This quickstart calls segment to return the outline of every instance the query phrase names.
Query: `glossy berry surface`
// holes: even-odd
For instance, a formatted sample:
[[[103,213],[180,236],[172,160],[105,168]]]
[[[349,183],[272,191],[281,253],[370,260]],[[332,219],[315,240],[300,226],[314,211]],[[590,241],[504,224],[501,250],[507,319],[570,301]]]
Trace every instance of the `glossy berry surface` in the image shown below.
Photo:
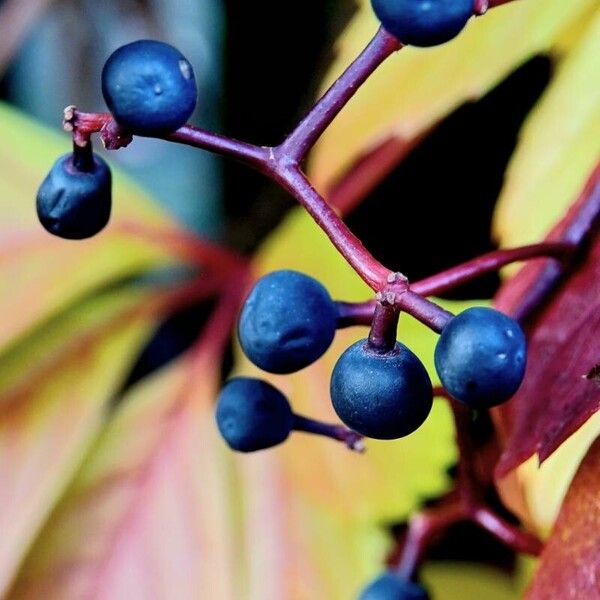
[[[57,160],[39,188],[36,202],[38,218],[47,231],[61,238],[77,240],[88,238],[96,234],[105,227],[109,220],[111,211],[111,172],[105,161],[97,155],[93,155],[93,163],[88,170],[81,170],[75,166],[72,154],[65,154]]]
[[[389,572],[378,577],[369,584],[362,592],[358,600],[429,600],[429,596],[423,587],[413,582],[408,581],[393,573]]]
[[[522,381],[525,373],[527,348],[525,335],[517,322],[500,312],[490,308],[476,307],[464,311],[452,319],[444,329],[438,341],[435,351],[435,364],[442,383],[448,392],[456,399],[474,408],[483,408],[497,405],[507,400],[516,392]]]
[[[197,98],[197,88],[192,67],[185,57],[175,48],[167,44],[151,40],[140,40],[118,48],[109,58],[104,66],[102,74],[102,91],[106,102],[117,123],[132,133],[140,135],[157,135],[172,132],[185,124],[194,110]]]
[[[426,370],[420,360],[403,344],[397,343],[393,351],[383,354],[375,352],[368,347],[367,340],[361,340],[348,348],[340,357],[334,368],[331,381],[331,398],[336,413],[349,428],[367,437],[378,439],[394,439],[406,436],[418,429],[428,416],[432,406],[432,385]]]
[[[325,288],[316,280],[304,274],[289,270],[281,270],[268,274],[257,282],[246,300],[239,319],[238,332],[241,345],[245,354],[254,364],[267,371],[281,374],[294,372],[312,363],[322,355],[330,345],[336,332],[337,316],[336,306]]]
[[[283,442],[289,435],[293,427],[294,417],[290,406],[285,396],[278,390],[267,382],[251,378],[240,377],[229,380],[223,388],[218,398],[216,410],[216,419],[219,430],[227,443],[234,451],[251,452],[271,447]]]
[[[372,0],[373,9],[385,29],[404,44],[427,47],[432,46],[446,42],[455,37],[462,30],[473,13],[474,5],[474,0]]]

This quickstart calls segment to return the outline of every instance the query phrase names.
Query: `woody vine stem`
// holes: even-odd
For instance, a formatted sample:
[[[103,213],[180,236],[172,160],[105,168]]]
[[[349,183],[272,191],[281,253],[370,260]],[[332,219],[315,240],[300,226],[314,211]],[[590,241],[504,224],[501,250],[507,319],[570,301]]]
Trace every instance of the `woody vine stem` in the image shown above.
[[[381,28],[362,52],[283,142],[275,147],[258,146],[186,125],[162,139],[203,149],[243,163],[276,182],[298,200],[353,269],[376,294],[375,300],[356,304],[339,302],[339,327],[359,325],[370,326],[369,344],[384,351],[394,344],[398,317],[401,311],[407,312],[435,331],[440,333],[453,315],[426,297],[444,292],[483,274],[513,262],[536,258],[550,258],[552,266],[543,282],[535,302],[539,302],[563,274],[589,231],[592,223],[583,223],[589,216],[583,215],[578,227],[565,234],[562,240],[489,253],[444,272],[414,283],[380,263],[366,248],[313,186],[302,170],[304,160],[319,138],[370,75],[390,56],[403,48],[398,40]],[[460,458],[455,489],[437,506],[414,517],[411,521],[406,539],[391,562],[404,576],[412,578],[431,544],[445,530],[458,521],[467,520],[473,521],[516,551],[538,554],[542,545],[539,540],[496,515],[483,501],[483,484],[473,474],[473,449],[468,438],[468,412],[449,399],[455,419]],[[99,132],[106,149],[118,149],[128,145],[133,137],[117,125],[109,113],[84,113],[71,106],[65,109],[64,126],[73,136],[75,160],[84,165],[91,155],[91,135]],[[477,15],[512,0],[476,0],[473,11]],[[326,434],[350,443],[344,431],[330,429]],[[298,429],[310,430],[314,426],[297,418]],[[525,317],[530,308],[524,307],[519,317]],[[436,394],[448,397],[442,388]]]

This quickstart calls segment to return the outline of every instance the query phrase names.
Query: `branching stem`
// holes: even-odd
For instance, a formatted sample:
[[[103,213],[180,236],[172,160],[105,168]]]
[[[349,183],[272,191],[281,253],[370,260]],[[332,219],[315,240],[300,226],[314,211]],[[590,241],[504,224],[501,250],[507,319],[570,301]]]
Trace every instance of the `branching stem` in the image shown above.
[[[460,522],[469,521],[478,525],[515,552],[537,555],[541,552],[542,543],[536,536],[517,527],[499,515],[485,503],[485,485],[479,479],[474,470],[474,462],[477,451],[469,432],[470,412],[468,408],[453,400],[443,388],[435,388],[434,395],[444,397],[449,401],[454,417],[459,454],[458,473],[453,490],[436,505],[417,514],[410,520],[407,533],[400,548],[393,553],[390,563],[404,578],[415,579],[419,567],[425,559],[429,548],[452,526]]]
[[[398,40],[381,27],[371,41],[344,73],[340,76],[286,140],[274,151],[295,164],[299,164],[304,158],[322,134],[370,75],[393,53],[400,50],[402,46]]]

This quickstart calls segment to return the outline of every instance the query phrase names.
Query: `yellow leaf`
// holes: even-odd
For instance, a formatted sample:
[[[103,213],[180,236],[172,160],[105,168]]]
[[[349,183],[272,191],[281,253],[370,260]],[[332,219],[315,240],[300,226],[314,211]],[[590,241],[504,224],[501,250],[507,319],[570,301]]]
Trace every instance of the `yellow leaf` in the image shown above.
[[[133,275],[173,261],[173,253],[161,243],[132,233],[133,227],[151,232],[177,234],[177,230],[157,208],[121,175],[115,173],[112,220],[108,228],[92,239],[75,242],[57,239],[45,232],[37,220],[35,202],[37,189],[54,161],[71,147],[66,135],[61,137],[30,121],[12,109],[0,103],[0,210],[2,214],[0,225],[0,312],[6,316],[0,325],[0,351],[43,321],[91,291],[111,281]]]
[[[509,475],[510,481],[500,480],[498,487],[503,499],[508,507],[541,536],[547,537],[557,517],[566,494],[581,462],[600,433],[600,413],[596,413],[573,435],[562,444],[543,464],[539,465],[537,456],[533,456]]]
[[[572,31],[572,26],[597,5],[595,0],[522,0],[493,10],[483,17],[471,20],[464,32],[448,44],[432,49],[405,48],[387,61],[360,90],[320,140],[312,155],[311,170],[318,188],[325,192],[363,155],[385,141],[395,137],[402,146],[408,146],[461,104],[479,98],[521,64],[534,55],[550,51],[565,31]],[[352,60],[376,30],[377,23],[367,0],[362,0],[360,10],[337,44],[337,58],[324,83],[329,85]]]
[[[81,461],[83,452],[101,425],[105,410],[130,366],[131,359],[147,335],[150,322],[149,316],[135,316],[135,311],[146,303],[149,294],[136,291],[112,292],[80,304],[66,314],[54,319],[4,355],[0,372],[0,529],[0,596],[5,591],[26,551]]]
[[[212,407],[218,381],[217,357],[208,350],[195,355],[189,355],[140,383],[129,393],[90,452],[83,466],[30,553],[9,598],[78,598],[92,595],[98,599],[145,597],[185,600],[203,596],[227,600],[240,598],[233,512],[227,508],[235,499],[230,490],[231,454],[218,437]]]
[[[600,157],[600,10],[585,30],[584,35],[561,66],[554,80],[532,113],[521,133],[521,140],[513,157],[495,215],[495,232],[504,246],[516,246],[540,240],[563,215],[579,194]]]
[[[330,440],[297,433],[279,450],[294,480],[297,493],[305,495],[309,502],[365,522],[397,521],[407,517],[422,500],[443,493],[450,483],[445,471],[456,459],[452,420],[445,402],[436,402],[430,416],[422,428],[407,438],[391,442],[369,440],[367,453],[360,456],[349,452],[345,447]],[[302,210],[294,211],[269,239],[259,256],[256,266],[257,276],[276,269],[296,269],[317,278],[328,288],[334,299],[360,301],[372,297],[372,293],[337,253],[327,238]],[[339,331],[331,348],[319,361],[298,373],[283,377],[270,375],[260,371],[239,353],[237,371],[241,374],[256,376],[269,380],[288,395],[297,413],[330,422],[339,422],[332,408],[329,395],[330,376],[337,358],[351,343],[367,335],[365,327]],[[433,349],[438,336],[411,318],[402,316],[398,335],[423,361],[433,381],[437,381],[433,364]],[[457,312],[475,303],[459,302],[443,302],[447,309]]]

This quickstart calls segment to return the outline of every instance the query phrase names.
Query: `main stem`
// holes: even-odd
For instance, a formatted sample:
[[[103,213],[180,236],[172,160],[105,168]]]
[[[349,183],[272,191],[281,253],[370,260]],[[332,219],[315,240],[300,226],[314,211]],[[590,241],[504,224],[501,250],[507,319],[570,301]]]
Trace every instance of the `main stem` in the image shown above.
[[[401,43],[381,27],[371,41],[364,50],[329,89],[287,139],[275,151],[297,164],[302,161],[318,139],[370,75],[393,53],[402,47]]]
[[[285,189],[291,193],[304,207],[318,225],[326,234],[336,248],[363,280],[375,291],[380,291],[384,286],[391,271],[378,262],[314,188],[304,174],[297,167],[291,166],[286,169],[275,169],[272,174],[273,178]]]

